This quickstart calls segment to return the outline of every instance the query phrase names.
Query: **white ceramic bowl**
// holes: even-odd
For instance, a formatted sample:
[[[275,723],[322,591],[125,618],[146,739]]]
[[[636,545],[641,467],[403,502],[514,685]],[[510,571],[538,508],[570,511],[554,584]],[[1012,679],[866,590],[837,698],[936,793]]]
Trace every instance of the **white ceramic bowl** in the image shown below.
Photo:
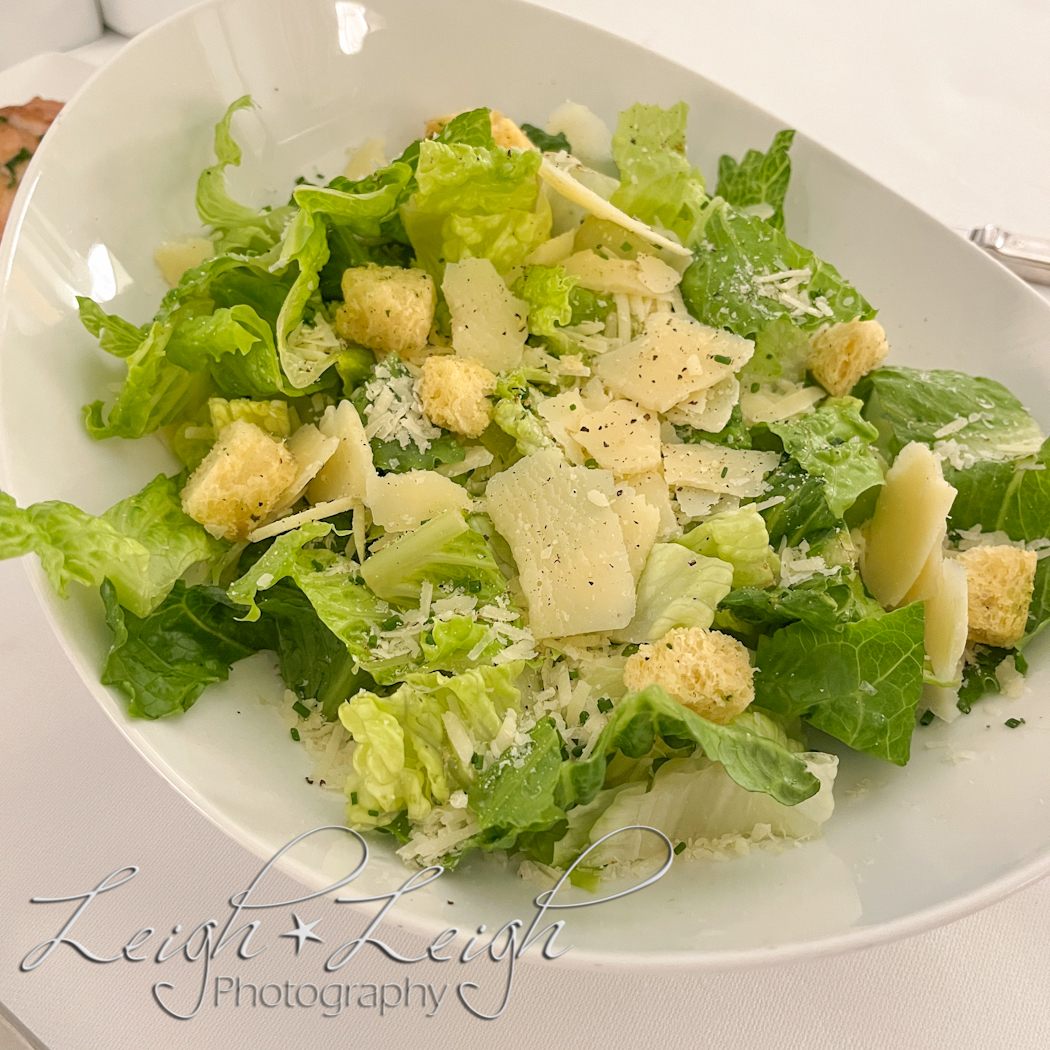
[[[174,464],[158,441],[94,443],[81,428],[80,405],[104,394],[123,366],[103,356],[77,321],[73,294],[88,294],[136,321],[148,319],[164,289],[150,257],[157,243],[195,231],[195,177],[209,160],[213,125],[231,100],[250,91],[260,108],[236,119],[246,163],[231,178],[236,193],[254,204],[282,201],[297,174],[340,169],[347,147],[380,134],[395,148],[415,137],[427,116],[483,104],[536,124],[567,97],[588,104],[612,125],[618,110],[633,102],[690,102],[692,158],[711,176],[719,155],[767,145],[779,121],[679,66],[594,29],[525,4],[487,0],[361,4],[328,0],[222,0],[179,15],[135,40],[67,106],[33,161],[0,257],[0,367],[4,487],[23,502],[61,497],[97,513]],[[918,731],[911,763],[903,770],[824,742],[843,756],[836,812],[822,840],[780,855],[761,853],[722,864],[677,864],[662,882],[638,895],[570,915],[570,965],[727,967],[843,950],[897,937],[964,915],[1043,875],[1050,863],[1050,768],[1045,707],[1050,685],[1050,652],[1034,644],[1030,693],[1007,712],[1028,719],[1023,730],[1004,729],[1005,707]],[[793,149],[794,173],[787,208],[789,233],[835,264],[879,307],[897,363],[952,367],[993,376],[1022,394],[1044,427],[1050,425],[1050,306],[971,245],[800,134]],[[279,685],[266,658],[249,660],[182,717],[154,723],[127,719],[121,699],[97,683],[108,636],[97,595],[53,598],[35,565],[30,570],[52,622],[88,688],[136,748],[201,811],[250,850],[265,857],[303,830],[341,821],[342,799],[305,784],[309,763],[261,695],[278,696]],[[399,905],[400,922],[423,931],[501,923],[528,914],[536,889],[480,857]],[[286,869],[316,889],[337,877],[348,856],[331,838],[295,854]],[[401,883],[405,869],[378,843],[361,885],[372,893]]]

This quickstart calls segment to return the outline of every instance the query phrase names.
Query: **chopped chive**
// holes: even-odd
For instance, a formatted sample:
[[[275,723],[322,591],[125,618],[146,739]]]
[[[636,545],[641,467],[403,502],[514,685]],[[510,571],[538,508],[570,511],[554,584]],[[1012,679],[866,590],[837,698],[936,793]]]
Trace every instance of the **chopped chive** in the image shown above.
[[[483,764],[483,756],[478,753],[472,754],[471,763],[472,766],[477,769],[481,769]]]
[[[628,657],[635,654],[641,649],[639,644],[632,643],[625,646],[622,651],[623,657]]]
[[[585,461],[585,467],[592,469],[599,469],[599,464],[594,458],[590,458]]]
[[[633,247],[630,242],[625,242],[621,244],[621,250],[626,252],[631,251]]]
[[[607,713],[613,709],[613,702],[607,698],[602,698],[597,701],[597,706],[600,713]]]
[[[482,586],[482,580],[467,580],[465,587],[468,593],[476,594],[481,592]]]
[[[290,735],[294,741],[300,741],[300,735],[297,729],[293,727],[290,731]]]
[[[377,818],[379,814],[377,810],[368,810],[367,815],[373,818]]]
[[[580,713],[579,724],[581,726],[585,724],[589,718],[590,712],[585,710]]]
[[[352,805],[357,805],[358,801],[358,796],[356,792],[352,792],[350,796],[350,800]]]
[[[674,848],[674,854],[679,855],[686,847],[686,842],[679,842]]]
[[[1004,724],[1011,729],[1019,727],[1021,725],[1025,724],[1025,718],[1009,718]]]
[[[719,354],[715,354],[713,359],[717,362],[724,365],[728,365],[732,363],[732,359],[728,356]]]
[[[301,718],[306,719],[310,718],[311,711],[300,701],[296,701],[293,705],[293,709]]]
[[[721,478],[723,478],[724,479],[727,475],[728,471],[728,467],[726,466],[727,467],[723,467],[721,474]]]
[[[573,758],[579,758],[582,754],[584,749],[583,745],[579,745],[573,749],[571,753]]]
[[[926,710],[921,717],[918,724],[925,726],[930,725],[934,717],[934,713],[930,710]]]
[[[757,393],[760,389],[760,383],[756,382],[753,382],[750,389],[752,393]]]

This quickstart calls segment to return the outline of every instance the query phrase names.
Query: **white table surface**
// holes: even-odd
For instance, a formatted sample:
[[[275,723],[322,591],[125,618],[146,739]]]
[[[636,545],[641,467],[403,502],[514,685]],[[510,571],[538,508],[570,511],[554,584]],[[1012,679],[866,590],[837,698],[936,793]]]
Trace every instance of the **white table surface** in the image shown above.
[[[121,865],[140,864],[141,875],[77,930],[116,948],[142,923],[195,923],[215,914],[223,896],[247,884],[259,863],[202,817],[133,751],[83,688],[45,622],[20,564],[0,564],[0,999],[20,1031],[54,1050],[155,1048],[398,1047],[424,1041],[431,1047],[615,1047],[668,1045],[772,1050],[1050,1047],[1050,883],[1041,883],[950,927],[863,953],[774,969],[718,975],[638,976],[569,972],[537,963],[520,969],[509,1008],[498,1022],[478,1022],[449,1000],[432,1020],[412,1011],[355,1010],[325,1021],[316,1010],[204,1010],[194,1022],[170,1021],[153,1004],[148,987],[164,977],[144,966],[93,966],[60,952],[30,976],[16,970],[24,952],[56,931],[55,911],[27,903],[31,896],[79,891]],[[804,2],[680,0],[547,0],[550,6],[638,41],[734,89],[809,134],[951,225],[995,224],[1050,237],[1050,5],[1039,0],[872,0],[808,0]],[[349,981],[403,981],[405,970],[372,954]],[[292,954],[281,949],[280,973],[292,981],[316,979]],[[97,65],[120,44],[110,39],[81,56]],[[412,981],[449,981],[440,968],[416,966]],[[0,1015],[0,1047],[26,1045]],[[273,891],[297,895],[289,880],[276,877]],[[389,942],[407,949],[414,939],[394,934]],[[495,972],[481,986],[496,995]]]

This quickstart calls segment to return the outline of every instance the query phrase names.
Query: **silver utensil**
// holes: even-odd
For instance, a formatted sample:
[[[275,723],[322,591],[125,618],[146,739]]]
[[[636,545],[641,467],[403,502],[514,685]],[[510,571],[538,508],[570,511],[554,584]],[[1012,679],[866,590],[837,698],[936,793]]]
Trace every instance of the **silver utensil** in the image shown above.
[[[1016,274],[1029,282],[1050,285],[1050,239],[1014,234],[992,225],[987,225],[971,229],[955,228],[957,232],[987,252]]]

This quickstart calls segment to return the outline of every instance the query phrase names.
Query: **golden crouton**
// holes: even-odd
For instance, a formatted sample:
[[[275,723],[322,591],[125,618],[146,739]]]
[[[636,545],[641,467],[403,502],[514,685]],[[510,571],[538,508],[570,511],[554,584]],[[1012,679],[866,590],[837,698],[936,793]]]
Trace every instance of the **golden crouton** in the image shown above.
[[[371,264],[348,269],[343,273],[342,288],[345,302],[336,310],[335,332],[340,338],[369,348],[380,353],[412,354],[421,351],[426,345],[435,312],[436,294],[432,277],[422,270]]]
[[[294,480],[297,470],[296,459],[282,441],[276,440],[255,424],[239,419],[223,428],[214,446],[190,477],[182,492],[183,511],[207,528],[213,535],[230,540],[243,540],[277,504],[283,492]]]
[[[468,437],[478,437],[488,426],[491,418],[492,406],[486,397],[496,390],[496,376],[481,364],[471,359],[445,355],[427,357],[423,364],[423,374],[419,389],[419,395],[425,415],[435,424]]]
[[[637,653],[627,659],[624,669],[624,682],[629,690],[639,690],[653,684],[662,686],[675,700],[711,721],[724,726],[754,700],[753,673],[746,647],[736,640],[720,632],[694,627],[672,629],[657,642],[642,645]]]
[[[968,594],[968,637],[970,641],[1001,647],[1013,647],[1024,634],[1033,590],[1037,557],[1035,553],[1007,545],[974,547],[957,556],[966,570]]]
[[[808,368],[820,384],[834,397],[846,396],[861,378],[879,365],[888,353],[888,345],[883,327],[875,320],[856,321],[837,323],[819,331],[811,338],[807,361]]]
[[[516,123],[493,109],[490,113],[490,121],[492,133],[496,145],[504,149],[535,150],[536,148]],[[440,133],[443,129],[459,112],[429,119],[425,125],[425,137],[430,138]]]

